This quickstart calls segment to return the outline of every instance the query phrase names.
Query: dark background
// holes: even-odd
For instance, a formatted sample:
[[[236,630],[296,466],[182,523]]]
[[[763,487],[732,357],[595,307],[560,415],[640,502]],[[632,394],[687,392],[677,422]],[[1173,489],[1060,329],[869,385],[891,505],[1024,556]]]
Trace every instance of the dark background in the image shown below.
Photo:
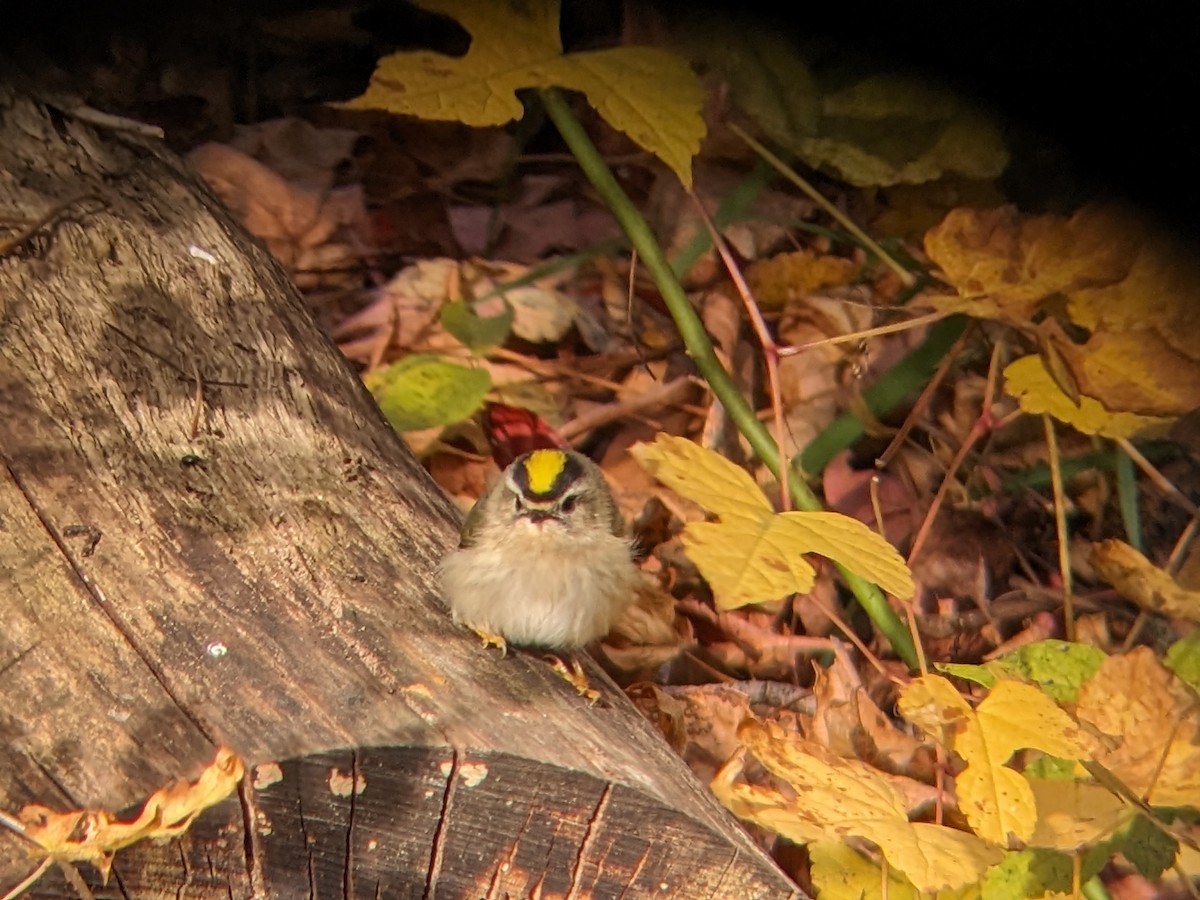
[[[708,4],[751,21],[754,17],[827,50],[876,58],[940,80],[1004,114],[1018,130],[1054,141],[1071,153],[1073,176],[1129,197],[1192,233],[1200,228],[1193,162],[1200,156],[1197,99],[1200,29],[1163,4],[1125,4],[1105,13],[1093,4],[1017,0],[989,5],[939,2],[872,4],[837,2]],[[232,67],[245,66],[249,18],[312,8],[347,9],[377,38],[372,46],[351,49],[301,48],[293,61],[295,97],[266,98],[255,110],[261,118],[294,111],[288,103],[325,101],[331,91],[347,97],[362,89],[378,55],[394,49],[424,45],[463,49],[462,36],[400,2],[300,3],[269,0],[235,3],[188,0],[177,2],[45,2],[1,3],[0,52],[16,53],[26,72],[35,71],[49,58],[59,79],[87,72],[89,64],[118,54],[154,54],[184,70],[196,54],[225,55]],[[563,29],[568,45],[601,43],[618,35],[625,6],[611,0],[565,0]],[[671,15],[685,15],[697,6],[665,0],[656,5]],[[94,88],[84,77],[78,86],[85,94]],[[95,105],[106,110],[113,99],[100,97]]]

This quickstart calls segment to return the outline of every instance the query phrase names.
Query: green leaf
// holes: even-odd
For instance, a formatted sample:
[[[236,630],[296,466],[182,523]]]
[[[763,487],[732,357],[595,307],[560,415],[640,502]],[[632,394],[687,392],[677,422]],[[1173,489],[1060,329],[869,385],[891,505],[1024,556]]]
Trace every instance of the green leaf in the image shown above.
[[[1031,849],[1007,853],[1000,863],[988,870],[983,882],[983,895],[994,900],[1025,900],[1032,897],[1038,897],[1049,891],[1070,891],[1072,882],[1072,862],[1070,856],[1057,851]]]
[[[375,397],[385,415],[398,432],[412,431],[459,422],[469,417],[480,408],[491,385],[490,374],[484,369],[463,367],[430,355],[415,355],[364,376],[364,382]]]
[[[473,126],[499,126],[521,117],[525,111],[515,92],[527,88],[561,87],[581,92],[609,124],[664,161],[690,189],[691,162],[706,131],[701,112],[704,94],[699,81],[685,62],[667,51],[645,47],[622,47],[564,55],[559,38],[559,0],[526,0],[520,4],[475,0],[417,0],[423,8],[457,19],[473,38],[466,56],[454,58],[427,51],[395,53],[381,60],[364,95],[344,105],[353,109],[380,109],[436,120],[457,120]]]
[[[1141,875],[1152,880],[1158,879],[1167,868],[1172,866],[1180,849],[1178,842],[1153,824],[1144,816],[1137,816],[1124,830],[1110,841],[1108,848],[1110,854],[1120,852],[1131,862]]]
[[[1165,665],[1174,671],[1176,675],[1195,689],[1200,690],[1200,628],[1195,628],[1181,639],[1173,644],[1167,651],[1164,661]]]
[[[979,665],[944,663],[935,663],[935,668],[943,673],[969,681],[990,689],[995,685],[998,676],[986,666]]]
[[[448,332],[474,352],[479,353],[504,342],[511,332],[514,318],[514,313],[510,305],[505,302],[499,314],[492,316],[480,316],[475,305],[460,300],[446,303],[442,308],[440,314],[442,325]]]
[[[990,663],[1004,673],[1010,673],[1036,684],[1049,696],[1058,702],[1074,702],[1082,684],[1093,676],[1107,657],[1100,649],[1088,645],[1058,640],[1045,640],[1026,645]]]

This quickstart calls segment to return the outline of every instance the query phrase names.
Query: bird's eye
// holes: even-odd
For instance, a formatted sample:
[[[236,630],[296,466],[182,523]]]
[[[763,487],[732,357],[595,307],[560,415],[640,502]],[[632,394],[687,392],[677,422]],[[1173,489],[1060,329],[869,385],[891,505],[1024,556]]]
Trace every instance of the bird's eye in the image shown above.
[[[577,503],[577,497],[573,496],[569,496],[561,502],[560,507],[561,512],[565,514],[570,514],[575,510]]]

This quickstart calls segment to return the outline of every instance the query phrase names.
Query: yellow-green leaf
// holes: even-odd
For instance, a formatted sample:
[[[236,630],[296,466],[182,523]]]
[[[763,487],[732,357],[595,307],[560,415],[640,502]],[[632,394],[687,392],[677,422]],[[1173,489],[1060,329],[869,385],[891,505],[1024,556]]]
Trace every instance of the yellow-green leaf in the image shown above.
[[[624,47],[563,55],[559,34],[559,0],[527,0],[521,4],[475,0],[418,0],[421,7],[456,19],[473,36],[469,51],[459,59],[427,51],[395,53],[381,60],[365,93],[345,106],[356,109],[382,109],[429,119],[456,120],[475,126],[499,126],[520,117],[524,111],[516,90],[552,86],[581,91],[607,122],[670,166],[687,188],[691,186],[691,162],[706,131],[701,114],[704,90],[687,64],[667,51],[643,47]]]
[[[893,866],[889,868],[885,895],[881,865],[844,843],[829,841],[809,843],[808,849],[811,861],[811,879],[821,900],[882,900],[885,896],[890,900],[918,900],[930,897],[928,893],[919,892],[912,882]],[[969,883],[957,888],[943,888],[933,895],[932,900],[979,900],[981,893],[978,883]],[[931,863],[939,864],[935,858]]]
[[[363,381],[375,397],[386,417],[398,432],[412,431],[463,421],[481,407],[491,384],[490,374],[484,369],[468,368],[445,361],[433,355],[413,355],[379,370],[366,373]]]

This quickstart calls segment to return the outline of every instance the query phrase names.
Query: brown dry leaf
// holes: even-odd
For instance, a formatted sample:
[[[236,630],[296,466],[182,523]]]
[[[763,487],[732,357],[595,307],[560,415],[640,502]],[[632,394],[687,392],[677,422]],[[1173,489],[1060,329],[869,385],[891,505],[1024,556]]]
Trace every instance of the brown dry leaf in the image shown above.
[[[1141,608],[1167,616],[1185,619],[1200,624],[1200,591],[1186,590],[1165,571],[1155,566],[1133,547],[1115,538],[1091,545],[1090,562],[1100,577]]]
[[[816,705],[812,723],[808,733],[811,738],[839,756],[859,759],[892,773],[912,771],[915,757],[926,755],[927,745],[896,727],[890,718],[872,701],[856,671],[848,664],[843,654],[837,654],[833,665],[827,668],[816,667],[812,692]]]
[[[1098,748],[1093,758],[1135,793],[1154,806],[1200,806],[1200,701],[1190,687],[1162,664],[1148,647],[1138,647],[1123,656],[1108,656],[1093,677],[1080,688],[1076,717],[1116,740],[1115,746]]]
[[[823,344],[781,357],[779,362],[780,398],[785,415],[784,454],[790,456],[803,449],[844,410],[849,398],[840,381],[840,374],[846,370],[854,344]],[[808,297],[802,302],[787,304],[779,322],[779,339],[781,343],[796,347],[830,338],[863,331],[871,326],[874,316],[869,304],[821,297]]]
[[[1099,400],[1107,410],[1163,417],[1179,415],[1200,406],[1200,352],[1193,338],[1200,326],[1200,263],[1178,237],[1155,228],[1128,209],[1088,206],[1068,218],[1057,216],[1022,217],[1011,207],[987,211],[957,209],[926,235],[926,250],[959,292],[959,297],[930,298],[940,308],[1000,320],[1034,333],[1046,356],[1064,368],[1055,379],[1070,397],[1077,393]]]
[[[296,282],[302,288],[324,286],[330,278],[339,283],[358,280],[356,275],[336,271],[349,268],[358,262],[358,255],[353,249],[355,233],[367,233],[367,217],[361,185],[330,189],[314,189],[291,183],[265,165],[236,149],[215,142],[199,146],[189,154],[189,161],[250,232],[264,241],[273,255],[294,275],[303,274]]]
[[[1013,205],[990,210],[962,208],[951,211],[942,222],[925,235],[925,250],[963,297],[947,303],[973,315],[1003,320],[1025,326],[1053,295],[1118,282],[1129,274],[1141,243],[1141,235],[1126,231],[1124,215],[1112,208],[1086,207],[1069,219],[1051,215],[1023,218]]]
[[[656,723],[675,751],[688,765],[696,776],[706,782],[712,779],[718,770],[738,749],[737,727],[750,713],[750,702],[746,693],[724,685],[682,686],[666,688],[646,684],[630,689],[631,697],[647,718]]]
[[[778,254],[768,259],[756,261],[746,268],[745,278],[757,302],[765,309],[781,308],[790,301],[802,299],[819,290],[850,285],[859,275],[862,265],[848,259],[827,255],[817,255],[807,249]]]
[[[130,821],[121,821],[105,810],[76,810],[61,813],[35,803],[24,807],[16,816],[24,828],[24,835],[39,846],[46,856],[59,861],[92,863],[99,869],[106,880],[116,851],[145,838],[164,839],[175,837],[184,832],[199,813],[231,795],[244,775],[244,762],[228,747],[220,747],[213,761],[194,781],[179,780],[154,792],[146,801],[137,817]]]
[[[909,822],[900,795],[870,767],[861,762],[836,758],[818,745],[785,733],[781,727],[748,719],[737,729],[742,744],[773,774],[791,784],[796,796],[786,797],[778,791],[737,782],[741,767],[735,761],[722,769],[712,783],[713,792],[734,813],[800,843],[861,837],[878,845],[890,864],[907,876],[920,891],[933,891],[979,881],[986,869],[1001,859],[1002,851],[983,842],[974,835],[943,826]]]

